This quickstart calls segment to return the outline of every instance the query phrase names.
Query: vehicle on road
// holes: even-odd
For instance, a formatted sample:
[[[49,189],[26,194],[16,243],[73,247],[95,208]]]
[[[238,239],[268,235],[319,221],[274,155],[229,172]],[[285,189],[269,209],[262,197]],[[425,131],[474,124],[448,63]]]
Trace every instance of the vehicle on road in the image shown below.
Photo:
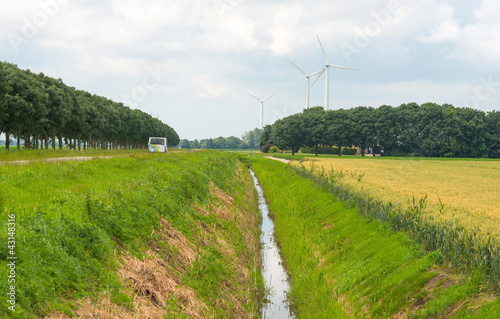
[[[162,152],[166,153],[168,151],[167,142],[167,138],[163,137],[150,137],[148,143],[148,152]]]

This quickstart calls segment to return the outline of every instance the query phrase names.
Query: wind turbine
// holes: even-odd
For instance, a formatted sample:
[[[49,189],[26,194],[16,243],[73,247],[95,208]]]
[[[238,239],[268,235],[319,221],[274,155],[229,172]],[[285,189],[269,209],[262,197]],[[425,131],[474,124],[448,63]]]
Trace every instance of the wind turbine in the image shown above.
[[[289,60],[286,60],[294,66],[305,75],[306,79],[306,108],[309,108],[309,91],[310,89],[316,82],[325,70],[325,68],[322,68],[324,69],[318,71],[311,74],[307,74],[305,71],[295,64]],[[318,76],[312,85],[309,85],[310,81],[309,81],[311,76],[315,76],[313,75],[318,75]]]
[[[255,96],[249,93],[247,94],[249,95],[261,102],[260,117],[260,128],[262,131],[263,127],[263,111],[264,111],[263,107],[263,103],[268,100],[276,94],[277,93],[275,93],[268,97],[262,100]]]
[[[350,70],[358,70],[354,69],[336,65],[333,65],[328,62],[328,59],[325,51],[319,38],[319,36],[317,36],[320,45],[324,55],[325,59],[326,80],[325,81],[325,109],[328,110],[329,108],[329,79],[330,67],[334,68]]]

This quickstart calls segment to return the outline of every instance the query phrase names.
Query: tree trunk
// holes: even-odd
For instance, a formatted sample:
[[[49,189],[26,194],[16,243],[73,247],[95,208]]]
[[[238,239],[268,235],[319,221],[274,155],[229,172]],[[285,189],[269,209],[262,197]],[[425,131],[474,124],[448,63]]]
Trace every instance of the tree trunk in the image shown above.
[[[31,144],[30,132],[27,132],[27,135],[25,141],[25,149],[26,149],[30,150],[31,148],[30,142]]]
[[[316,145],[315,148],[315,155],[317,158],[318,154],[318,145]]]
[[[292,156],[294,156],[295,152],[294,148],[292,146],[291,150],[292,152]]]
[[[66,133],[64,139],[64,144],[67,145],[68,145],[68,138]]]
[[[82,150],[81,149],[81,144],[80,146],[81,139],[81,135],[78,135],[78,151]]]
[[[341,146],[338,146],[338,155],[340,158],[342,150]]]
[[[35,149],[38,150],[39,148],[39,135],[38,133],[39,132],[35,133]]]
[[[17,150],[20,151],[20,129],[21,128],[17,127]]]
[[[61,151],[63,146],[62,143],[63,145],[62,140],[62,136],[60,133],[58,137],[59,144],[59,148]]]
[[[52,149],[55,150],[56,148],[56,133],[54,129],[52,132]]]
[[[10,129],[7,129],[5,133],[6,137],[6,151],[10,151]]]
[[[48,135],[45,135],[45,149],[47,150],[49,148],[48,141]]]

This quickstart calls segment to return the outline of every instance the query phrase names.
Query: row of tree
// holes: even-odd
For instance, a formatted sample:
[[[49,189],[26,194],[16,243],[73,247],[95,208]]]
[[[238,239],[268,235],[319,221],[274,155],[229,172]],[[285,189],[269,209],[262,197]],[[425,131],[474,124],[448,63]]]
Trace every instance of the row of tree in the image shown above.
[[[167,137],[170,145],[178,145],[179,137],[174,129],[146,113],[139,110],[133,110],[121,103],[67,86],[61,79],[56,79],[46,76],[42,73],[38,74],[33,73],[28,70],[21,70],[16,65],[0,61],[0,133],[6,133],[6,148],[9,149],[11,135],[17,138],[17,147],[19,150],[22,139],[26,148],[48,148],[50,144],[54,149],[57,143],[61,149],[64,143],[79,149],[83,143],[83,148],[115,148],[119,147],[128,148],[137,148],[144,147],[147,143],[149,136],[158,136]]]
[[[259,145],[273,144],[282,149],[288,149],[295,153],[301,146],[316,147],[322,145],[345,147],[357,146],[363,151],[368,147],[381,146],[385,155],[401,156],[448,157],[500,157],[500,112],[494,111],[488,113],[470,108],[458,108],[448,104],[440,105],[433,103],[422,104],[411,103],[393,107],[385,105],[378,108],[362,107],[326,111],[321,107],[314,107],[284,118],[266,126]]]
[[[260,149],[259,142],[261,138],[263,130],[256,128],[251,131],[245,132],[241,139],[235,136],[231,136],[226,138],[220,137],[213,139],[212,138],[206,139],[190,141],[186,139],[182,139],[178,147],[188,149]]]

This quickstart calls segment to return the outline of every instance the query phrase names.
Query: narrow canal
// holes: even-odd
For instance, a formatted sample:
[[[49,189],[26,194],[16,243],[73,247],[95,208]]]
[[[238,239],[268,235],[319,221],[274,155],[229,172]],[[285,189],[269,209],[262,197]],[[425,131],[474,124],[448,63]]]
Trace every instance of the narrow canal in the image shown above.
[[[269,216],[269,210],[266,202],[263,191],[254,172],[250,170],[259,198],[259,209],[262,214],[263,219],[261,231],[261,241],[263,248],[262,252],[263,256],[263,262],[262,273],[268,294],[267,299],[269,301],[262,306],[262,319],[286,319],[294,317],[289,309],[289,305],[287,301],[287,293],[289,289],[288,277],[285,270],[282,265],[281,255],[274,239],[274,226],[273,222]]]

